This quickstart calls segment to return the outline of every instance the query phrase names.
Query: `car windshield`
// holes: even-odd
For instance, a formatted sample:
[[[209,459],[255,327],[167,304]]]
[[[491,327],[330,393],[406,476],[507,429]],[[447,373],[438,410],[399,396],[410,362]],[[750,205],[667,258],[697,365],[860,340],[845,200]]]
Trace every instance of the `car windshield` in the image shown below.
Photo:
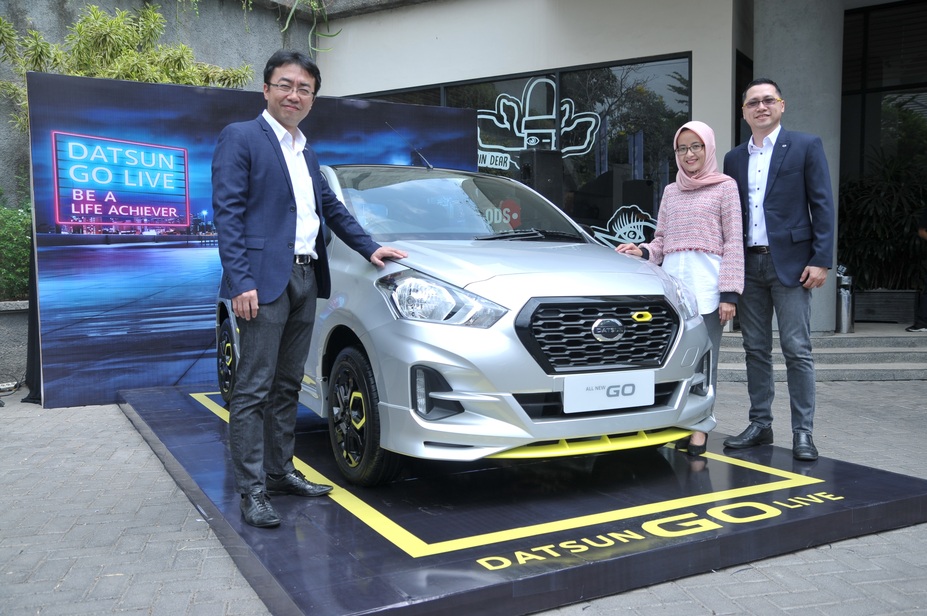
[[[333,167],[342,188],[345,204],[367,232],[378,241],[412,240],[416,239],[435,240],[489,239],[545,241],[586,241],[583,236],[561,211],[519,183],[500,177],[462,172],[411,167],[345,167]]]

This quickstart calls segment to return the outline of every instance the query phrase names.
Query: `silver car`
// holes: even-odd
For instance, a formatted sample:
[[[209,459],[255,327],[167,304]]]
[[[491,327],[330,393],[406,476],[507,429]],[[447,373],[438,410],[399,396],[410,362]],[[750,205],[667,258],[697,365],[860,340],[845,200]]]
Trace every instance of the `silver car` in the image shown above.
[[[339,469],[349,482],[370,487],[398,477],[404,457],[464,462],[488,458],[549,458],[657,446],[715,427],[709,339],[692,296],[684,286],[657,267],[599,244],[552,203],[519,182],[492,175],[426,168],[382,166],[332,166],[322,171],[334,191],[376,241],[408,251],[408,257],[377,270],[333,236],[329,241],[333,296],[319,302],[312,346],[305,370],[301,402],[328,420],[330,440]],[[233,384],[237,352],[234,317],[226,302],[219,301],[217,315],[219,386],[226,400]]]

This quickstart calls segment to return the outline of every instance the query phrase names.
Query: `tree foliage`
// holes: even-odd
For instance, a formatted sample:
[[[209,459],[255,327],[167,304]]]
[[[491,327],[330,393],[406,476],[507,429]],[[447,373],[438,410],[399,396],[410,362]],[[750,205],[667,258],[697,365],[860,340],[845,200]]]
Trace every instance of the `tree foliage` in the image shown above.
[[[304,9],[309,14],[310,26],[308,37],[308,45],[311,52],[330,51],[330,48],[320,48],[315,45],[315,41],[319,38],[332,38],[338,35],[341,29],[333,33],[329,31],[328,16],[324,0],[295,0],[286,20],[283,31],[287,29],[300,8]],[[243,0],[248,2],[250,6],[250,0]],[[321,30],[324,25],[325,31]]]
[[[132,13],[117,9],[113,15],[94,5],[87,5],[61,44],[49,42],[39,31],[31,30],[20,36],[9,20],[0,15],[0,60],[11,68],[15,79],[0,82],[0,94],[13,104],[12,121],[19,129],[26,131],[28,120],[25,77],[29,71],[156,83],[239,88],[250,82],[254,74],[250,65],[227,69],[194,60],[193,50],[184,44],[166,45],[158,43],[165,32],[165,21],[157,5],[148,5]]]
[[[4,263],[0,270],[0,301],[21,300],[28,298],[29,264],[31,245],[32,220],[30,203],[27,198],[17,207],[10,205],[4,192],[0,187],[0,263]]]
[[[249,65],[228,69],[196,61],[192,49],[184,44],[166,45],[159,42],[165,31],[165,20],[156,5],[148,5],[133,13],[117,9],[112,15],[94,5],[87,5],[70,28],[63,42],[52,42],[35,29],[20,35],[9,20],[0,15],[0,63],[10,68],[12,79],[0,81],[0,96],[12,103],[11,122],[24,133],[28,128],[28,111],[26,91],[26,73],[31,71],[75,76],[92,77],[155,83],[241,88],[253,79],[253,71]],[[28,293],[28,270],[32,219],[29,199],[18,205],[11,204],[0,189],[0,283],[0,300],[26,298]]]

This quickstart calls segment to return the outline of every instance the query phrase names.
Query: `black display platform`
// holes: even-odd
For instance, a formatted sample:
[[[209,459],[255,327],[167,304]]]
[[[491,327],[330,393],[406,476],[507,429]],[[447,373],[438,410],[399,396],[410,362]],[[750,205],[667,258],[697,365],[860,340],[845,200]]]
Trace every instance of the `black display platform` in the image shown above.
[[[711,434],[708,453],[696,459],[666,448],[546,461],[455,464],[414,461],[405,480],[375,489],[359,489],[343,482],[334,465],[324,422],[307,409],[300,409],[296,466],[311,480],[337,485],[329,496],[312,499],[285,496],[272,499],[284,522],[277,529],[255,529],[242,522],[229,463],[226,414],[218,395],[178,387],[123,391],[120,406],[213,528],[246,578],[274,614],[346,615],[351,614],[525,614],[857,536],[927,521],[927,481],[826,458],[811,463],[793,460],[790,449],[768,446],[736,451],[722,449],[723,434]]]

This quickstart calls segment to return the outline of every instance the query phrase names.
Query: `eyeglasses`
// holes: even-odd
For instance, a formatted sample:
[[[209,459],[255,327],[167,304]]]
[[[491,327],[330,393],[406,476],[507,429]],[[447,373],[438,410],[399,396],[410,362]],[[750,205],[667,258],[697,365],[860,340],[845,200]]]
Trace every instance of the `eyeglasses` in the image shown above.
[[[690,151],[695,154],[700,153],[704,148],[704,144],[695,143],[690,146],[686,146],[682,145],[675,149],[676,154],[681,156],[685,154]]]
[[[278,89],[282,94],[289,95],[295,91],[298,96],[302,98],[309,98],[314,96],[314,94],[310,89],[303,87],[296,87],[290,84],[280,83],[267,83],[268,86]]]
[[[775,104],[779,102],[783,102],[783,99],[770,96],[762,99],[756,100],[756,99],[748,101],[743,105],[744,108],[753,109],[757,108],[761,103],[766,107],[770,107]]]

